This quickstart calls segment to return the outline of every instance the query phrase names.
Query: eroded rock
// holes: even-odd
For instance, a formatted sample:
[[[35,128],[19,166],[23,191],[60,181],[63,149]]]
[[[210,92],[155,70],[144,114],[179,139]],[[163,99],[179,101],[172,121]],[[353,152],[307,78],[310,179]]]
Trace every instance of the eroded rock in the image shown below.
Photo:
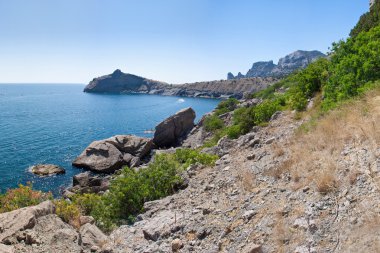
[[[33,228],[36,224],[36,220],[40,217],[50,214],[54,213],[55,209],[54,204],[50,201],[46,201],[38,205],[30,207],[23,208],[10,212],[0,214],[0,243],[8,243],[15,234],[20,231]]]
[[[178,145],[181,139],[182,139],[191,131],[194,126],[194,121],[196,116],[195,111],[191,108],[187,108],[178,112],[174,115],[166,119],[162,122],[156,126],[156,130],[154,135],[153,142],[160,148],[170,147]]]
[[[106,243],[108,239],[99,228],[92,224],[88,223],[87,223],[81,227],[79,231],[82,241],[81,245],[85,248],[90,249],[94,246],[101,247]]]
[[[112,173],[117,170],[121,169],[124,165],[128,165],[130,167],[138,167],[141,163],[141,159],[148,155],[153,147],[153,143],[151,139],[139,137],[131,135],[117,135],[108,139],[92,142],[73,162],[74,166],[87,169],[98,172],[107,173]]]

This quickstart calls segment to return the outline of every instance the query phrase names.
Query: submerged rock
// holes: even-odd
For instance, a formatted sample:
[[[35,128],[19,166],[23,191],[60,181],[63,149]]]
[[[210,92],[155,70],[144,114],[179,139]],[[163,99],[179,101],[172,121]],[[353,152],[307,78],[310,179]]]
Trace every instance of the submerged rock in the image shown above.
[[[156,146],[160,148],[165,148],[174,146],[178,145],[181,140],[193,129],[194,125],[194,121],[196,116],[195,111],[191,108],[187,108],[182,110],[181,110],[174,115],[166,119],[162,122],[156,126],[156,130],[154,136],[153,141]]]
[[[65,169],[56,165],[50,164],[39,164],[31,167],[30,170],[32,173],[41,176],[49,176],[59,174],[63,174],[65,173]]]

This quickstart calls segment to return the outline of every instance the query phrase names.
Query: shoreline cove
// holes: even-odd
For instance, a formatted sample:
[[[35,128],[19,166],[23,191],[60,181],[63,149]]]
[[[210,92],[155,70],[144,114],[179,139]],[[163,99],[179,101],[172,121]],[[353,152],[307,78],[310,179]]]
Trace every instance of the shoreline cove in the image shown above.
[[[152,137],[154,128],[159,122],[183,108],[193,107],[197,114],[196,123],[204,114],[213,110],[218,103],[219,99],[190,98],[137,94],[91,94],[83,92],[83,85],[71,84],[66,85],[54,84],[0,84],[0,105],[2,109],[0,113],[0,140],[2,144],[0,154],[3,158],[0,164],[0,172],[4,175],[0,179],[0,192],[4,193],[7,189],[17,187],[20,183],[25,184],[30,181],[36,190],[51,191],[56,195],[65,188],[71,185],[72,176],[85,171],[74,167],[70,164],[91,142],[119,134],[130,134],[142,137]],[[55,164],[66,169],[66,174],[49,177],[39,177],[29,172],[29,168],[34,165],[48,163]]]

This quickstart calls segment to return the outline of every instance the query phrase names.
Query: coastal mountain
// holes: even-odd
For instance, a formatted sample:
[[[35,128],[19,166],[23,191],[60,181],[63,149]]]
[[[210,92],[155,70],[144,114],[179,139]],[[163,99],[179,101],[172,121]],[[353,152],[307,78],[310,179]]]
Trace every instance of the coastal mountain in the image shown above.
[[[85,87],[84,92],[91,92],[106,93],[104,92],[113,93],[142,92],[148,92],[154,89],[167,86],[167,84],[165,83],[148,79],[135,75],[130,74],[126,74],[117,69],[111,74],[99,77],[100,78],[95,78]]]
[[[111,74],[95,78],[85,87],[84,92],[93,93],[117,93],[121,94],[126,93],[133,93],[152,94],[172,96],[197,97],[211,97],[215,98],[222,97],[229,97],[242,98],[245,94],[259,91],[266,88],[278,80],[276,78],[266,77],[245,78],[237,80],[221,80],[190,83],[175,85],[148,79],[138,76],[121,72],[120,70],[116,70]]]
[[[232,73],[228,73],[227,80],[219,80],[180,84],[170,84],[145,78],[140,76],[124,73],[120,69],[116,70],[111,74],[95,78],[85,87],[84,92],[93,93],[133,93],[152,94],[173,96],[196,97],[211,97],[215,98],[224,97],[229,97],[242,98],[246,94],[257,92],[263,89],[296,70],[305,67],[312,62],[321,57],[325,57],[324,54],[318,51],[301,51],[299,50],[280,59],[277,65],[272,61],[264,62],[258,62],[254,63],[251,69],[244,75],[239,72],[236,77]]]
[[[321,57],[326,57],[326,55],[316,50],[312,51],[306,51],[298,50],[280,59],[277,65],[272,61],[262,61],[253,63],[252,67],[248,71],[246,75],[242,75],[240,71],[235,77],[231,72],[227,74],[227,80],[236,79],[257,77],[273,77],[280,78],[285,76],[295,71],[295,70],[304,68],[312,62],[316,60]]]

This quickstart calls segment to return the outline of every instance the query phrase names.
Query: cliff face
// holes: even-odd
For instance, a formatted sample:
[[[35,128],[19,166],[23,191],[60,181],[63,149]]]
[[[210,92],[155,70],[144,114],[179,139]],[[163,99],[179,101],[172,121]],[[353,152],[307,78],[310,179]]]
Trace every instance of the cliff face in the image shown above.
[[[274,78],[244,78],[237,80],[226,80],[189,83],[178,85],[171,85],[163,82],[155,81],[134,75],[122,73],[119,69],[112,73],[112,74],[93,79],[85,88],[83,92],[96,93],[135,93],[152,94],[178,96],[195,97],[231,97],[242,98],[245,93],[250,93],[259,91],[265,88],[278,80]]]
[[[250,68],[245,76],[239,73],[236,77],[232,73],[228,73],[227,79],[235,79],[257,77],[275,77],[279,78],[287,75],[298,69],[305,68],[309,64],[317,59],[321,57],[327,56],[318,51],[303,51],[299,50],[288,55],[280,59],[277,65],[270,61],[257,62],[253,64],[251,70]]]

